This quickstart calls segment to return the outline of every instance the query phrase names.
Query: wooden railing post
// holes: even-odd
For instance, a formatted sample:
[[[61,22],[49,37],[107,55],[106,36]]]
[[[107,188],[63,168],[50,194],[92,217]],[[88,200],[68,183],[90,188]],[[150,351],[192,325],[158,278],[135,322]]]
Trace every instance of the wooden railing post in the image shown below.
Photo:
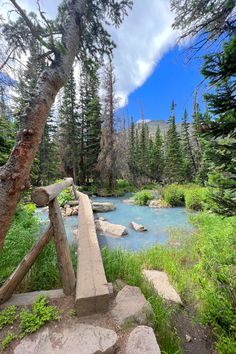
[[[75,276],[70,255],[69,247],[63,220],[59,204],[56,197],[53,200],[49,202],[49,217],[51,222],[53,226],[53,232],[57,255],[59,269],[61,277],[63,289],[65,295],[70,295],[74,293],[75,287]]]

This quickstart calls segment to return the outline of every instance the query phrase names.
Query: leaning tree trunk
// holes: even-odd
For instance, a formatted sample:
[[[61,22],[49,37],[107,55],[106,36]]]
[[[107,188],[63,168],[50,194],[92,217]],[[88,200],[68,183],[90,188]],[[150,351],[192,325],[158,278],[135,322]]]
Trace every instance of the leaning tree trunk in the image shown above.
[[[63,53],[57,54],[55,60],[49,67],[44,70],[37,83],[34,95],[22,118],[22,127],[17,136],[16,143],[6,164],[0,168],[0,252],[2,249],[5,238],[15,212],[18,201],[19,201],[21,192],[29,186],[29,176],[31,167],[39,146],[46,121],[50,110],[58,92],[65,83],[70,73],[76,55],[79,47],[81,32],[81,20],[83,9],[88,0],[73,0],[70,4],[70,9],[64,29],[62,40],[65,50]]]

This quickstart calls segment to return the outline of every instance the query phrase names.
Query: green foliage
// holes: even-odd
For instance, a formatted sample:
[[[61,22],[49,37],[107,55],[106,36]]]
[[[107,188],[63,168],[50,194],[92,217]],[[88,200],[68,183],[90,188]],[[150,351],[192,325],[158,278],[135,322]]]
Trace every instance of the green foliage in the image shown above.
[[[181,185],[171,184],[173,185],[166,186],[163,191],[164,200],[170,205],[173,206],[184,206],[184,190],[182,186]]]
[[[70,188],[63,190],[58,196],[57,198],[58,200],[59,205],[62,206],[63,206],[68,202],[74,199],[74,197],[73,196]]]
[[[198,211],[203,210],[209,194],[209,192],[207,188],[196,186],[197,187],[192,186],[194,187],[187,189],[186,188],[184,192],[185,204],[186,208],[189,209]]]
[[[122,193],[123,194],[130,192],[134,192],[136,189],[134,185],[130,182],[127,180],[122,179],[118,179],[116,182],[116,190]]]
[[[25,206],[21,205],[18,207],[13,222],[5,240],[3,249],[1,254],[0,261],[0,284],[2,284],[6,279],[15,269],[26,254],[32,247],[36,239],[36,235],[39,229],[39,223],[36,217],[33,214],[34,208],[31,204]]]
[[[36,331],[40,328],[47,322],[51,320],[60,320],[60,313],[56,307],[48,305],[48,301],[46,297],[42,295],[37,298],[37,299],[32,306],[32,310],[26,309],[22,309],[22,310],[20,314],[20,331],[22,335],[24,335],[28,333],[32,333]]]
[[[2,343],[1,341],[3,351],[9,346],[14,339],[17,339],[17,335],[12,332],[8,332],[4,339],[2,341]]]
[[[4,310],[3,309],[0,313],[0,331],[4,326],[11,325],[15,322],[17,316],[16,311],[16,306],[12,306],[14,305],[6,307]]]
[[[149,201],[153,199],[154,198],[152,192],[145,190],[138,192],[134,195],[135,204],[140,205],[140,206],[143,205],[147,205]]]

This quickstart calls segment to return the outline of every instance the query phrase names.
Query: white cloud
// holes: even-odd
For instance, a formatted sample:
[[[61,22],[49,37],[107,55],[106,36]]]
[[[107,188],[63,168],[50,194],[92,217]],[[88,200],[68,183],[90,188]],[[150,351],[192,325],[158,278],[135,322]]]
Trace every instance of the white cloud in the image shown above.
[[[129,94],[142,85],[151,74],[159,61],[166,52],[176,44],[177,34],[171,27],[173,20],[173,15],[170,10],[170,5],[168,0],[134,0],[134,7],[119,29],[111,29],[110,32],[117,46],[114,52],[114,63],[117,80],[117,86],[118,96],[121,98],[120,103],[121,107],[126,104]]]
[[[176,42],[177,34],[171,27],[173,20],[173,15],[170,10],[169,0],[134,0],[134,4],[133,9],[129,12],[129,16],[125,18],[124,22],[120,28],[116,29],[112,27],[109,30],[117,47],[114,52],[114,64],[117,81],[116,85],[120,106],[124,106],[128,100],[128,95],[143,84],[151,74],[162,57],[168,50],[174,46]],[[47,1],[49,0],[40,0],[41,7],[50,17],[54,17],[57,12],[57,7],[61,0]],[[37,9],[36,0],[19,0],[19,4],[28,11]],[[4,4],[6,0],[0,0],[0,4]]]

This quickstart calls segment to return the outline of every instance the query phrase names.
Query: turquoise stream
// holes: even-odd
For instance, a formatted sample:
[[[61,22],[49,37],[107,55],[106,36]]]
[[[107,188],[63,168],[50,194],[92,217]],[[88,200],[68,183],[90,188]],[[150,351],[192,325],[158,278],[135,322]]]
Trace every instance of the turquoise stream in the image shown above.
[[[115,238],[107,236],[101,233],[98,234],[99,243],[101,247],[106,246],[112,249],[121,247],[127,250],[138,251],[152,246],[156,244],[166,244],[168,241],[168,237],[170,228],[181,228],[185,232],[189,232],[193,229],[192,225],[188,222],[188,214],[184,208],[171,208],[157,209],[141,206],[128,205],[123,203],[123,199],[127,199],[127,196],[123,198],[95,198],[96,201],[101,202],[109,201],[116,205],[116,210],[106,213],[97,213],[94,217],[103,217],[112,223],[120,224],[127,227],[128,231],[128,235],[121,238]],[[78,216],[72,216],[64,219],[67,236],[71,243],[73,240],[73,231],[77,228],[78,220]],[[132,221],[143,225],[143,226],[149,230],[145,232],[136,232],[129,226]],[[38,209],[39,215],[41,220],[44,221],[48,220],[48,213]]]

